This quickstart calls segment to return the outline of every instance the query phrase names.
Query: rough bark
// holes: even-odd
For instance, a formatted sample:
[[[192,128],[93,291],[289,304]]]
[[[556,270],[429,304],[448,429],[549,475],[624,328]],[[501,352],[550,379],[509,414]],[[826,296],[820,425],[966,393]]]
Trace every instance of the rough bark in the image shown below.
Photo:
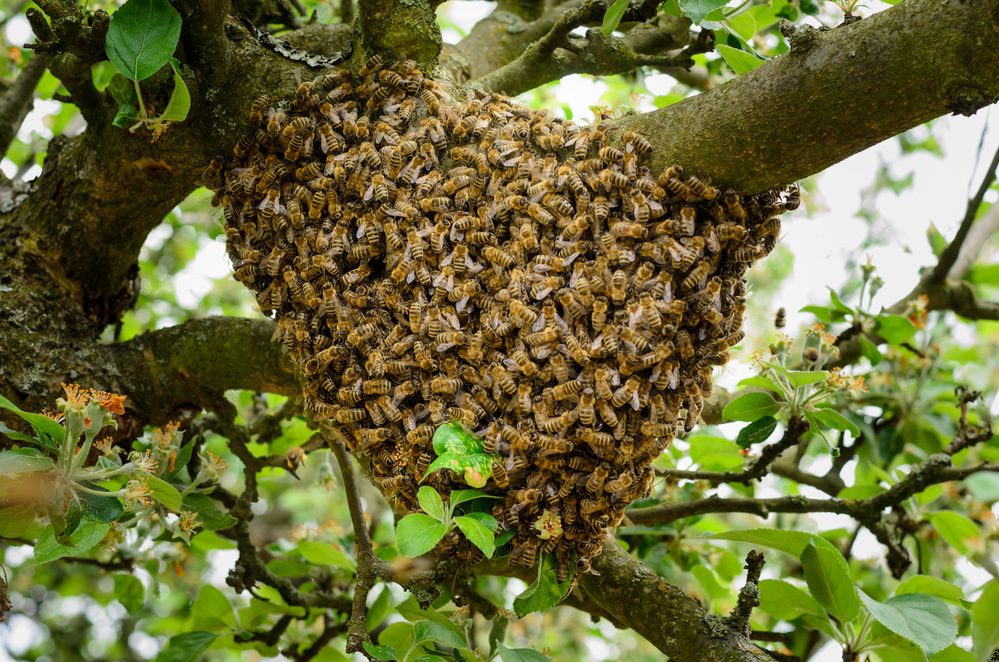
[[[708,613],[697,600],[667,582],[626,552],[613,539],[604,542],[603,552],[594,560],[593,567],[600,575],[585,575],[580,582],[580,588],[584,595],[608,611],[612,617],[631,627],[673,660],[711,660],[715,662],[761,662],[772,660],[746,637],[728,626],[723,617]]]
[[[619,121],[617,131],[637,130],[647,136],[654,146],[651,162],[654,171],[678,163],[689,172],[711,177],[715,182],[751,194],[813,174],[891,136],[947,113],[971,114],[999,98],[999,0],[907,0],[884,12],[824,32],[801,27],[791,37],[791,52],[739,78],[683,102],[650,113],[629,116]]]

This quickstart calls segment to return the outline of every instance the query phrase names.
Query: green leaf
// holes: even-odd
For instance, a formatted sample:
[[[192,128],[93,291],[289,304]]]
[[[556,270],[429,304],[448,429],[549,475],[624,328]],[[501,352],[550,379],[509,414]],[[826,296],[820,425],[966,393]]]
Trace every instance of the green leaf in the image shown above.
[[[122,74],[133,81],[142,81],[155,73],[167,63],[177,47],[181,31],[181,16],[166,0],[129,0],[112,15],[106,38],[105,46],[109,59]]]
[[[399,658],[398,654],[393,647],[384,645],[376,645],[369,642],[364,642],[363,646],[366,652],[375,660],[398,660]]]
[[[126,610],[134,615],[143,607],[145,590],[140,580],[132,574],[119,573],[114,575],[114,591],[116,599],[121,603]]]
[[[895,596],[918,593],[937,597],[960,606],[965,596],[961,587],[934,576],[926,575],[914,575],[902,581],[895,590]]]
[[[822,370],[805,371],[788,370],[786,376],[793,387],[800,387],[820,382],[825,381],[830,372]]]
[[[466,484],[476,488],[484,486],[492,474],[492,457],[483,453],[459,455],[450,453],[445,453],[432,462],[425,473],[424,478],[436,471],[443,469],[449,469],[461,475]]]
[[[694,24],[699,25],[709,13],[723,7],[727,4],[727,0],[679,0],[679,6],[682,12],[692,20]]]
[[[477,521],[494,534],[498,529],[498,522],[493,516],[488,513],[473,511],[462,516],[464,517],[471,518]]]
[[[876,601],[860,590],[860,598],[874,619],[891,631],[906,639],[915,643],[928,655],[948,647],[957,637],[957,626],[947,605],[936,597],[919,594],[909,594],[892,597],[883,603]]]
[[[410,622],[400,621],[388,625],[382,630],[378,636],[378,645],[386,646],[396,651],[402,650],[407,652],[413,646],[414,638],[414,627]]]
[[[741,380],[738,384],[738,388],[761,388],[770,390],[781,394],[784,390],[775,382],[771,379],[761,375],[757,375]]]
[[[165,647],[156,658],[156,662],[195,662],[199,657],[215,640],[218,635],[209,632],[199,631],[194,631],[173,636]]]
[[[496,649],[501,662],[550,662],[550,658],[534,650],[522,648],[518,649],[512,649],[508,648],[501,643],[497,643]]]
[[[111,78],[106,89],[119,106],[130,105],[137,108],[138,102],[133,82],[120,73],[115,73]]]
[[[983,472],[970,476],[965,480],[965,484],[976,499],[984,503],[990,504],[999,501],[999,474]]]
[[[424,486],[419,489],[417,497],[420,505],[424,512],[439,521],[445,521],[445,508],[441,497],[437,491],[432,486]]]
[[[801,556],[804,577],[812,595],[826,610],[841,622],[850,622],[859,614],[860,604],[846,561],[838,550],[830,546],[816,545],[813,540],[805,548]]]
[[[40,445],[47,448],[54,449],[54,445],[45,443],[33,436],[18,432],[0,421],[0,435],[4,436],[14,441],[18,441],[30,443],[36,445]]]
[[[513,600],[514,611],[521,618],[527,614],[547,610],[559,604],[568,592],[571,584],[571,579],[559,584],[554,571],[546,561],[546,557],[542,556],[539,564],[538,575],[535,582]]]
[[[173,70],[173,80],[174,86],[169,99],[167,105],[162,113],[157,119],[161,121],[179,122],[187,118],[191,104],[191,99],[189,91],[180,73],[180,63],[174,58],[170,58],[170,63]]]
[[[766,62],[755,55],[734,47],[723,44],[718,44],[716,48],[727,64],[740,76],[753,70],[763,65]]]
[[[87,493],[78,493],[85,507],[85,513],[92,518],[108,522],[116,521],[124,512],[124,507],[119,498],[110,496],[103,496]],[[85,483],[85,486],[92,490],[101,491],[106,491],[105,489],[97,485]]]
[[[130,104],[121,104],[112,122],[113,126],[121,128],[129,128],[140,119],[137,107]]]
[[[110,523],[85,518],[80,525],[70,536],[69,545],[63,545],[56,541],[54,529],[50,526],[44,529],[34,547],[34,565],[41,565],[68,556],[79,556],[89,551],[101,543],[110,528]]]
[[[749,529],[747,530],[731,531],[705,536],[705,538],[726,540],[749,543],[778,550],[798,558],[810,542],[819,537],[801,531],[774,529]]]
[[[438,521],[427,515],[419,514],[411,514],[406,516],[398,523],[396,531],[397,544],[401,553],[407,557],[414,558],[422,555],[432,550],[447,532],[448,528],[444,523]]]
[[[754,392],[745,394],[728,403],[723,410],[723,421],[735,421],[733,420],[752,422],[766,416],[774,416],[779,410],[779,405],[769,393]]]
[[[869,340],[866,335],[860,333],[857,337],[862,353],[870,362],[872,366],[876,366],[884,359],[883,355],[874,343]]]
[[[64,427],[53,419],[43,415],[23,411],[9,400],[0,395],[0,408],[7,409],[30,424],[37,433],[44,435],[53,441],[58,442],[62,442],[65,438],[66,431]]]
[[[192,619],[201,627],[212,626],[212,629],[222,629],[228,625],[235,626],[233,607],[223,592],[210,584],[203,584],[200,588],[191,610]]]
[[[297,544],[298,550],[306,560],[311,563],[336,567],[352,572],[355,568],[355,562],[341,550],[331,544],[320,541],[304,540]]]
[[[999,647],[999,580],[993,579],[986,584],[981,595],[976,601],[971,610],[971,632],[976,660],[984,660],[994,648]]]
[[[898,315],[884,315],[876,318],[877,322],[875,332],[888,343],[894,345],[899,345],[905,343],[915,335],[916,329],[912,322],[906,317]]]
[[[171,511],[180,512],[182,501],[180,493],[174,486],[159,478],[154,476],[149,476],[144,479],[146,484],[149,488],[153,498]]]
[[[973,552],[973,547],[968,541],[979,541],[981,532],[977,524],[965,515],[956,511],[944,510],[927,514],[927,518],[935,530],[945,542],[965,556]]]
[[[486,526],[476,519],[468,516],[460,516],[455,518],[455,523],[464,535],[478,548],[484,553],[487,558],[492,558],[495,548],[494,538],[493,534]]]
[[[820,422],[824,427],[836,430],[847,431],[855,437],[860,437],[860,430],[858,426],[834,409],[828,408],[817,408],[811,411],[814,418]]]
[[[748,448],[754,444],[765,442],[775,430],[777,423],[776,419],[772,416],[767,415],[749,424],[740,430],[738,434],[737,441],[738,445],[743,448]]]
[[[951,645],[935,654],[931,657],[931,662],[976,662],[975,658],[971,653],[960,648],[955,643]]]
[[[803,614],[811,614],[818,617],[824,616],[825,612],[815,599],[805,591],[785,581],[772,579],[766,579],[759,582],[760,600],[760,608],[772,615],[782,620],[792,620]]]
[[[236,524],[238,520],[224,511],[216,501],[206,494],[198,492],[193,492],[183,496],[182,506],[186,509],[196,512],[202,525],[205,530],[214,531],[228,528]]]
[[[0,452],[0,476],[7,476],[51,470],[56,466],[52,459],[33,448],[18,448]]]
[[[35,520],[33,507],[29,505],[23,505],[0,509],[0,538],[16,538],[21,536],[24,532],[28,530]]]
[[[603,18],[601,29],[604,35],[608,37],[616,30],[626,11],[629,4],[629,0],[615,0],[612,4],[606,11]]]
[[[940,257],[940,256],[946,248],[948,244],[947,240],[932,222],[927,229],[927,236],[928,242],[935,257]]]
[[[425,641],[429,641],[442,644],[456,648],[468,648],[468,643],[465,637],[456,633],[454,629],[446,627],[436,622],[430,621],[420,621],[414,624],[414,643],[418,644]]]
[[[742,467],[745,463],[745,459],[736,443],[725,438],[702,435],[695,435],[689,439],[690,446],[689,455],[692,461],[704,470],[730,470]]]
[[[383,622],[392,610],[393,606],[392,594],[388,586],[383,586],[381,591],[367,610],[365,617],[365,623],[367,631],[372,632]]]
[[[813,305],[801,307],[800,312],[807,312],[812,314],[820,321],[826,324],[830,324],[842,320],[844,316],[842,312],[835,309],[823,306]]]
[[[495,499],[500,497],[487,494],[477,489],[464,489],[460,490],[452,490],[449,495],[449,501],[452,508],[459,504],[481,498],[486,498]]]
[[[483,449],[482,441],[466,429],[460,421],[455,420],[443,424],[436,430],[432,440],[433,449],[439,456],[447,453],[458,456],[482,453]]]
[[[854,312],[852,309],[843,302],[835,290],[828,286],[827,288],[830,294],[830,300],[836,310],[846,314],[850,314]]]

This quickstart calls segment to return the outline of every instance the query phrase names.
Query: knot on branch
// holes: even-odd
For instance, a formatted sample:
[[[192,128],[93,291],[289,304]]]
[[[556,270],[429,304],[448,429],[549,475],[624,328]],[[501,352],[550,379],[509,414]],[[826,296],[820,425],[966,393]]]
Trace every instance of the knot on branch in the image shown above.
[[[789,43],[791,55],[806,53],[816,45],[820,30],[808,25],[802,25],[798,26],[786,19],[782,19],[780,26],[780,30]]]

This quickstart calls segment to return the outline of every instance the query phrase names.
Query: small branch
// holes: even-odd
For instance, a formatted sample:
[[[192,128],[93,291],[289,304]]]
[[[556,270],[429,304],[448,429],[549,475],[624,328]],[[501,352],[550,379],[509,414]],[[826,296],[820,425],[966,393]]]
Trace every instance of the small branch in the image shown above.
[[[13,83],[0,98],[0,155],[6,154],[17,133],[24,119],[33,106],[35,88],[47,69],[48,59],[45,55],[37,54],[30,58]]]
[[[606,3],[599,0],[588,0],[570,9],[566,9],[543,36],[531,43],[513,60],[473,81],[471,85],[480,89],[514,94],[525,91],[572,73],[607,75],[629,71],[642,66],[664,69],[687,68],[694,65],[690,56],[713,49],[713,32],[701,30],[691,42],[687,20],[665,21],[665,28],[660,25],[654,4],[639,2],[630,6],[624,17],[625,21],[650,21],[631,28],[623,37],[607,37],[598,29],[589,29],[582,38],[569,34],[576,28],[598,21],[606,10]]]
[[[943,251],[936,266],[929,277],[931,282],[944,282],[948,277],[962,249],[964,243],[975,221],[978,210],[986,194],[995,180],[999,166],[999,149],[997,149],[978,189],[974,196],[968,201],[964,217],[954,238]]]
[[[365,521],[358,485],[349,454],[339,434],[331,431],[328,442],[338,461],[347,497],[347,501],[355,536],[357,567],[352,609],[347,626],[348,637],[346,649],[348,653],[363,652],[363,644],[371,639],[366,626],[366,604],[369,593],[376,580],[388,571],[383,567],[384,563],[374,555],[371,541]]]
[[[768,473],[771,464],[785,451],[797,445],[810,425],[799,417],[793,417],[789,421],[784,434],[781,440],[764,448],[759,457],[752,465],[743,471],[735,472],[689,471],[668,469],[657,471],[657,474],[672,479],[703,480],[715,485],[722,483],[737,483],[748,484],[753,480],[758,480]]]
[[[981,253],[989,244],[989,240],[999,229],[999,204],[993,204],[972,226],[953,265],[947,275],[947,280],[955,281],[963,279]]]
[[[747,555],[746,562],[747,577],[746,582],[740,591],[736,605],[726,620],[730,628],[751,637],[752,631],[750,620],[752,610],[760,604],[759,583],[761,573],[765,563],[765,557],[761,552],[754,550]]]

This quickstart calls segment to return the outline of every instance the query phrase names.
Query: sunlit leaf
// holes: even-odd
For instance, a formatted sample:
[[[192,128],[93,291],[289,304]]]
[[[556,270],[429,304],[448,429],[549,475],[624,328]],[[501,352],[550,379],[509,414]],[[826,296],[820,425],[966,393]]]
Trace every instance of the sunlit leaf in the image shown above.
[[[432,550],[447,532],[447,526],[427,515],[418,513],[406,515],[398,524],[396,530],[397,544],[401,553],[405,556],[412,558],[420,556]]]
[[[114,13],[106,35],[105,46],[109,59],[124,76],[135,81],[142,81],[155,73],[167,63],[177,46],[181,30],[181,16],[166,0],[129,0]]]

